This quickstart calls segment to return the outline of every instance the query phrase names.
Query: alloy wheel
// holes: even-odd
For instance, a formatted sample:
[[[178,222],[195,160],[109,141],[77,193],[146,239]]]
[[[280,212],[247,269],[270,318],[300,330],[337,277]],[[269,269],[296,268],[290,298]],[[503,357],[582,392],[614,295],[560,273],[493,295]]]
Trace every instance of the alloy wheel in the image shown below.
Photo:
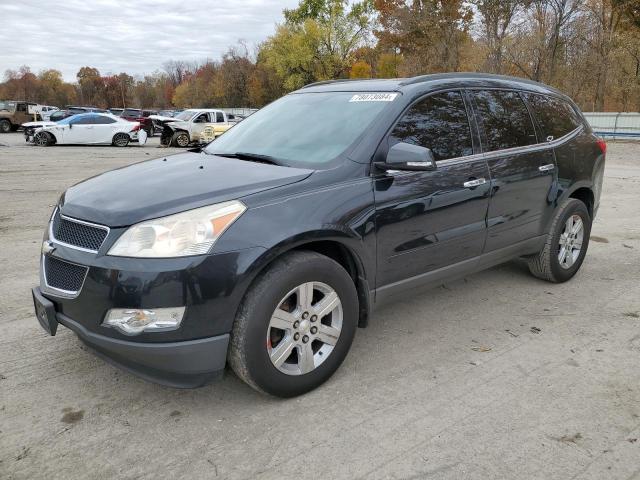
[[[34,137],[34,144],[38,146],[47,146],[49,143],[49,139],[46,133],[42,132],[38,132]]]
[[[571,268],[577,260],[581,251],[584,238],[584,225],[581,217],[575,214],[567,219],[563,230],[560,236],[559,243],[558,260],[561,267],[565,269]]]
[[[341,333],[343,318],[343,308],[338,294],[329,285],[319,282],[307,282],[291,290],[279,303],[271,317],[267,332],[267,351],[272,363],[280,372],[290,375],[301,375],[309,373],[321,365],[333,351]]]

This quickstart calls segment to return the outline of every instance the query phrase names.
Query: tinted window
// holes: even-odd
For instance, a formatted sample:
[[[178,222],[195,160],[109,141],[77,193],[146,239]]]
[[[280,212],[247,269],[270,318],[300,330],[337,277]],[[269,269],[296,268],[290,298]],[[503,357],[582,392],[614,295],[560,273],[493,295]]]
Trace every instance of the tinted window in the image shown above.
[[[223,123],[224,121],[224,116],[222,112],[216,112],[216,122],[219,123]]]
[[[195,118],[193,122],[196,123],[207,123],[208,121],[208,115],[205,113],[202,114]]]
[[[83,115],[75,119],[69,123],[76,125],[84,125],[95,124],[96,117],[93,115]]]
[[[456,91],[432,95],[412,106],[395,127],[391,136],[391,144],[399,141],[430,148],[437,160],[442,160],[470,155],[473,153],[471,131],[463,99],[461,93]]]
[[[525,98],[531,107],[540,124],[545,138],[551,136],[556,140],[576,129],[582,122],[578,114],[570,104],[563,100],[557,98],[534,94],[525,94]]]
[[[535,144],[537,140],[534,127],[527,107],[518,93],[510,91],[475,91],[471,93],[475,99],[480,125],[484,129],[485,139],[484,151],[493,151]]]
[[[109,124],[116,123],[116,120],[109,117],[103,116],[98,116],[94,117],[93,122],[95,124]]]

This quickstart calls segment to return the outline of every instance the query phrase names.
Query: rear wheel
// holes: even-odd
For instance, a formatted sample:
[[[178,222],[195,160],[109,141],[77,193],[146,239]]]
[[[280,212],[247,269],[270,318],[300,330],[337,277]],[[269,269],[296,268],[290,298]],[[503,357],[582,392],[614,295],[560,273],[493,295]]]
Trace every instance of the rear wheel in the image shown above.
[[[113,138],[112,144],[115,146],[120,147],[125,147],[129,144],[130,140],[130,136],[126,133],[117,133]]]
[[[171,143],[174,146],[182,148],[188,147],[190,140],[188,133],[184,132],[176,132],[173,136]]]
[[[149,138],[154,136],[155,132],[155,129],[153,125],[151,125],[147,132]]]
[[[257,390],[281,397],[291,397],[310,391],[325,382],[340,366],[347,354],[354,336],[358,317],[358,300],[354,282],[347,272],[337,262],[314,252],[294,252],[278,260],[254,283],[241,305],[232,331],[229,358],[230,366],[242,380]]]
[[[53,144],[53,140],[50,134],[46,132],[39,132],[35,134],[34,139],[34,144],[38,146],[49,146]]]
[[[11,131],[12,127],[12,126],[9,120],[3,119],[5,120],[0,120],[0,132],[3,133],[8,133]]]
[[[591,217],[585,204],[579,200],[570,198],[559,208],[543,248],[539,253],[528,260],[529,269],[534,276],[551,282],[558,283],[564,282],[572,278],[580,268],[584,260],[588,247],[591,228]]]

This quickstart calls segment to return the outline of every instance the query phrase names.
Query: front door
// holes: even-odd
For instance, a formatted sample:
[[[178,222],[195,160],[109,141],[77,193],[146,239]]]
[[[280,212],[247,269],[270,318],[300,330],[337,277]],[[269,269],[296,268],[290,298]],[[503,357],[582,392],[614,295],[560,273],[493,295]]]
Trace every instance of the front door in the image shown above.
[[[378,289],[478,256],[482,250],[486,232],[486,219],[490,181],[488,166],[481,155],[474,155],[474,138],[462,92],[451,91],[427,96],[410,107],[394,128],[388,139],[389,146],[400,141],[431,148],[436,160],[437,170],[425,172],[388,172],[377,176],[374,182],[378,254],[378,273],[376,283]]]
[[[488,225],[486,252],[500,249],[541,235],[541,227],[548,210],[552,209],[550,190],[553,184],[555,161],[553,149],[547,147],[546,142],[539,142],[530,113],[519,92],[506,90],[474,90],[470,92],[482,138],[482,145],[491,174],[491,197],[487,221]]]

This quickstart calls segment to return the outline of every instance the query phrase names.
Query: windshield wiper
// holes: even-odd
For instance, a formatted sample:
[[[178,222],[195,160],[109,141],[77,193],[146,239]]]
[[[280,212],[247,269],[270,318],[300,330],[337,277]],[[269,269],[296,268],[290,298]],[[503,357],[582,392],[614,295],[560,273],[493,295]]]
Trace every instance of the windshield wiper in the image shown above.
[[[234,158],[270,164],[281,166],[287,166],[285,163],[274,157],[268,155],[264,155],[255,153],[242,152],[228,153],[214,153],[216,152],[210,154],[213,155],[220,156],[228,158]]]

